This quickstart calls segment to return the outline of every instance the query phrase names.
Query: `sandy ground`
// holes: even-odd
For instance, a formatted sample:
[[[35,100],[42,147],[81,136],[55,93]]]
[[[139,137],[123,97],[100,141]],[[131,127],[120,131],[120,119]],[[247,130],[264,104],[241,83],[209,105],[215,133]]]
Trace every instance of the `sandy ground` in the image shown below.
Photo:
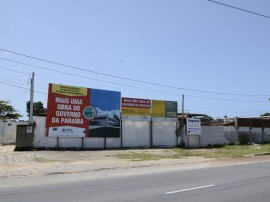
[[[137,168],[166,168],[180,166],[180,167],[189,166],[190,168],[203,165],[220,165],[232,163],[239,163],[249,161],[270,160],[269,156],[254,157],[250,157],[242,159],[226,159],[220,160],[198,157],[192,157],[181,159],[166,159],[151,161],[132,161],[120,159],[112,156],[119,154],[126,154],[129,152],[144,152],[158,154],[167,154],[172,151],[165,149],[154,149],[132,150],[111,150],[89,151],[58,151],[44,150],[22,151],[14,151],[14,145],[2,145],[0,148],[0,178],[15,177],[20,177],[57,174],[68,173],[91,172],[110,170],[119,170]]]

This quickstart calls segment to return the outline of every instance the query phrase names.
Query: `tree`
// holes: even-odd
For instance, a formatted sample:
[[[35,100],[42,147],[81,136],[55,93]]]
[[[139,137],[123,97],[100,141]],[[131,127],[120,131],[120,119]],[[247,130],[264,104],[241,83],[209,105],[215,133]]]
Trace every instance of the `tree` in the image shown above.
[[[36,102],[34,102],[33,105],[33,116],[42,116],[46,115],[47,109],[45,108],[44,107],[42,102],[40,101]],[[27,111],[29,117],[30,112],[30,102],[29,100],[26,104],[27,108],[26,113]]]
[[[21,117],[22,117],[22,115],[18,113],[17,112],[14,108],[14,107],[10,105],[10,101],[0,100],[0,118],[1,120],[6,119],[17,119]]]
[[[270,116],[270,113],[266,113],[261,115],[259,116]]]

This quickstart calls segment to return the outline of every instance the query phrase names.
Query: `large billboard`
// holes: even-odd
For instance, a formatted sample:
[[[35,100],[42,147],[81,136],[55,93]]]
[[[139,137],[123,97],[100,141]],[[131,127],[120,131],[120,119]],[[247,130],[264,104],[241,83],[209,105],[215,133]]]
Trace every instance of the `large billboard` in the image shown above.
[[[150,116],[151,114],[151,100],[147,99],[130,98],[124,97],[122,99],[122,115],[131,116]]]
[[[46,125],[46,135],[53,137],[120,137],[120,102],[121,96],[120,92],[101,90],[56,84],[49,84],[48,103]]]
[[[177,116],[177,102],[173,101],[154,100],[153,100],[152,101],[152,114],[151,112],[152,117],[161,117],[172,118],[176,118]]]

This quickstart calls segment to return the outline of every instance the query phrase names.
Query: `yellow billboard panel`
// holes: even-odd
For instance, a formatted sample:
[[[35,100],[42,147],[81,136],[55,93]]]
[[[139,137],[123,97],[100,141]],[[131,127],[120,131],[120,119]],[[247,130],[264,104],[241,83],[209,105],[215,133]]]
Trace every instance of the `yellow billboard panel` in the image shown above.
[[[151,115],[154,117],[165,117],[165,101],[159,100],[152,100],[152,111]]]
[[[79,87],[70,86],[58,84],[52,84],[52,92],[55,93],[56,93],[68,96],[87,96],[87,88],[83,88]]]

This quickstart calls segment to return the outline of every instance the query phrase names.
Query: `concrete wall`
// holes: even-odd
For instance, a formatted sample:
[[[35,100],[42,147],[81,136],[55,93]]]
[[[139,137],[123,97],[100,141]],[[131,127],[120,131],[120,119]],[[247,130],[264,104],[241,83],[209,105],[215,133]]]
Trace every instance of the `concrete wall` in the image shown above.
[[[16,128],[17,122],[0,122],[0,144],[15,144],[16,138]]]
[[[201,129],[201,135],[192,135],[186,136],[185,141],[186,146],[193,147],[204,147],[210,145],[222,145],[227,144],[234,143],[238,140],[236,131],[234,127],[226,126],[202,126]]]
[[[122,135],[123,147],[150,147],[150,121],[133,121],[125,120],[127,121],[122,121]]]
[[[237,132],[235,128],[236,127],[230,126],[225,126],[227,127],[223,127],[224,133],[225,133],[224,135],[226,139],[228,142],[228,144],[233,144],[237,142],[238,142],[238,137]]]
[[[84,147],[82,148],[97,149],[102,149],[106,147],[107,148],[120,148],[121,146],[121,138],[106,138],[106,142],[105,143],[105,138],[79,138],[73,137],[69,138],[65,137],[60,138],[52,137],[47,137],[45,136],[46,130],[45,125],[46,127],[46,118],[44,117],[34,117],[34,121],[36,122],[36,127],[34,131],[34,140],[33,144],[35,148],[57,148],[55,147],[64,148],[80,148]],[[136,141],[134,142],[133,143],[133,139],[125,138],[126,142],[127,140],[127,145],[136,145]],[[128,129],[125,133],[130,134]],[[131,143],[128,142],[131,141]],[[140,144],[137,145],[140,146]]]
[[[264,130],[261,129],[263,128],[251,128],[251,129],[248,127],[239,127],[239,132],[248,132],[252,133],[252,141],[255,143],[261,143],[270,142],[270,128],[264,128]]]
[[[46,117],[34,117],[34,121],[36,124],[36,126],[34,130],[34,134],[33,147],[38,148],[56,148],[57,146],[57,138],[55,137],[47,137],[45,136],[46,130],[45,126],[46,124]]]
[[[263,138],[264,142],[270,142],[270,128],[265,128],[263,134]]]
[[[172,147],[177,145],[177,138],[175,132],[177,128],[178,123],[176,122],[157,121],[153,121],[152,123],[153,139],[153,146],[165,146]]]
[[[111,148],[121,148],[121,138],[106,138],[106,143],[104,138],[75,138],[61,137],[63,138],[49,137],[45,137],[45,127],[46,117],[34,117],[34,121],[36,122],[36,127],[34,133],[34,137],[33,144],[35,148],[43,147],[46,148],[56,148],[57,146],[63,148],[83,148],[98,149]],[[210,145],[217,145],[232,144],[238,141],[238,133],[234,127],[228,126],[202,126],[202,132],[200,136],[196,135],[184,135],[184,142],[187,147],[204,147]],[[150,141],[151,125],[150,119],[144,120],[135,119],[131,120],[127,119],[122,121],[122,147],[150,147],[151,139]],[[167,121],[163,120],[159,121],[156,120],[152,122],[152,140],[153,146],[173,147],[177,145],[177,139],[179,144],[181,140],[181,137],[177,138],[175,134],[177,126],[177,122]],[[238,128],[240,132],[253,132],[255,143],[270,142],[270,128],[265,128],[263,132],[261,128],[252,128],[252,131],[247,127]],[[0,124],[0,133],[4,127]],[[0,136],[0,142],[2,137]]]
[[[4,126],[3,122],[0,122],[0,144],[3,144],[4,140]]]
[[[188,142],[190,147],[195,147],[213,145],[233,144],[237,142],[238,142],[238,132],[244,132],[251,133],[252,135],[252,141],[255,143],[260,144],[266,142],[270,142],[270,128],[265,128],[263,131],[262,128],[255,128],[243,127],[239,127],[238,131],[234,128],[236,127],[229,126],[202,126],[202,132],[201,136],[188,136],[189,138],[186,137],[185,140],[186,145],[188,146]]]

